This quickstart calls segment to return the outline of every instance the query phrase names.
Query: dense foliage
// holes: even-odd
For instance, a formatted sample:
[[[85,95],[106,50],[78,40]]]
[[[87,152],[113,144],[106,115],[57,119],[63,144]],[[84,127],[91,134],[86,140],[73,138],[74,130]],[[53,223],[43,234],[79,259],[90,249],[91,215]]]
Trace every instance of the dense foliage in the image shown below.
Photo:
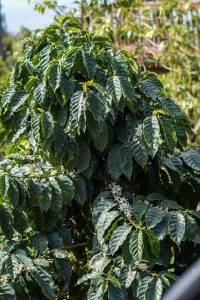
[[[58,23],[52,25],[44,31],[38,32],[35,39],[30,39],[25,43],[23,55],[16,64],[1,100],[1,139],[5,141],[6,157],[0,164],[0,225],[1,229],[0,268],[0,299],[89,299],[136,299],[140,300],[160,299],[162,295],[179,274],[199,256],[200,230],[200,214],[197,210],[200,187],[200,150],[194,148],[186,149],[187,139],[186,133],[190,133],[191,129],[186,116],[176,103],[167,97],[163,86],[154,73],[142,71],[126,51],[115,52],[107,38],[81,31],[77,23],[65,18],[60,18]]]
[[[106,1],[96,0],[82,0],[72,8],[68,6],[64,12],[56,1],[39,1],[37,7],[39,11],[43,11],[45,7],[50,7],[55,9],[55,13],[69,13],[78,18],[84,29],[100,34],[107,34],[111,37],[114,47],[118,49],[126,49],[136,58],[139,63],[144,65],[148,69],[155,69],[160,72],[159,77],[164,84],[169,96],[173,98],[177,98],[181,106],[191,119],[194,131],[191,141],[199,143],[200,139],[198,135],[200,131],[200,107],[199,100],[200,96],[199,81],[200,67],[199,28],[200,18],[197,6],[190,0],[167,0],[155,1],[139,0],[135,1],[125,0]]]

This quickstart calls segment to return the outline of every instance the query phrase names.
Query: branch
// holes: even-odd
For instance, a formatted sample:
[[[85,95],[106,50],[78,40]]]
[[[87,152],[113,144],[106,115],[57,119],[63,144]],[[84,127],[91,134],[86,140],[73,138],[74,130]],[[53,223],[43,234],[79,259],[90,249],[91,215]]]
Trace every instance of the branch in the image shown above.
[[[73,245],[66,247],[64,248],[68,249],[72,249],[82,247],[89,245],[90,245],[90,242],[88,241],[86,242],[85,242]]]

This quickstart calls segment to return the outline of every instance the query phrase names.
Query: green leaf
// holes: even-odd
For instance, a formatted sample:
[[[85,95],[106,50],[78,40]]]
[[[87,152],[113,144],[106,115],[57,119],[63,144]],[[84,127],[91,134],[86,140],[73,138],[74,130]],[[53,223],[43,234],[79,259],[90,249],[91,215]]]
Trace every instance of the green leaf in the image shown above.
[[[194,149],[190,149],[186,151],[181,153],[181,156],[184,161],[186,164],[188,166],[193,169],[197,171],[200,171],[200,152],[199,152]]]
[[[11,209],[8,205],[8,204],[5,203],[0,205],[0,226],[3,233],[7,239],[13,238],[12,237],[14,232],[13,227],[13,217]]]
[[[176,145],[176,133],[172,124],[170,120],[167,118],[163,116],[159,116],[159,119],[162,129],[163,130],[165,139],[170,150],[173,151]]]
[[[127,274],[127,276],[125,286],[127,289],[129,288],[136,277],[137,271],[133,269],[133,270],[130,269]]]
[[[154,228],[155,226],[163,220],[164,216],[164,214],[162,210],[156,207],[150,207],[147,211],[146,215],[145,216],[146,222],[148,229]]]
[[[172,170],[180,174],[184,173],[183,164],[180,158],[176,156],[172,156],[169,158],[165,157],[164,156],[162,160],[165,165]]]
[[[119,159],[120,149],[121,151],[121,145],[119,144],[115,144],[111,149],[109,152],[108,157],[107,163],[108,165],[108,169],[111,176],[114,180],[118,180],[121,174]]]
[[[172,240],[179,245],[181,245],[180,244],[184,237],[185,231],[185,220],[184,215],[178,212],[171,212],[173,213],[169,213],[168,222],[168,228],[169,234]]]
[[[169,209],[176,210],[183,210],[183,207],[178,204],[177,202],[170,200],[166,200],[168,199],[164,200],[160,203],[160,207],[164,208],[162,209],[166,209],[171,210]]]
[[[28,268],[32,268],[33,266],[33,260],[28,257],[28,256],[21,254],[20,255],[20,250],[19,253],[18,253],[15,255],[24,266]],[[24,253],[23,251],[22,253]]]
[[[80,133],[80,129],[85,130],[85,120],[86,102],[86,97],[85,99],[84,94],[82,91],[78,91],[72,96],[70,104],[71,118],[71,124],[72,130],[77,131],[77,133]]]
[[[83,171],[87,170],[90,164],[91,154],[88,144],[86,143],[84,139],[78,139],[79,154],[78,167],[79,172],[83,172]]]
[[[144,168],[148,161],[148,153],[147,153],[143,139],[143,135],[141,126],[138,126],[134,135],[133,139],[130,140],[132,152],[136,162],[141,166]]]
[[[74,82],[71,80],[63,76],[61,80],[60,87],[61,93],[64,99],[64,101],[66,104],[69,99],[70,99],[74,92]]]
[[[141,80],[139,83],[139,89],[143,92],[149,97],[153,100],[157,100],[156,99],[160,94],[163,89],[163,86],[161,82],[153,75]]]
[[[4,115],[4,120],[9,120],[18,109],[25,104],[28,98],[28,95],[24,92],[26,91],[16,91],[13,95],[6,111]]]
[[[70,246],[72,243],[72,237],[70,231],[66,226],[67,225],[59,225],[61,226],[57,227],[56,228],[60,236],[62,236],[63,240],[65,244],[66,245]]]
[[[12,97],[15,93],[15,85],[13,85],[15,84],[11,85],[7,88],[9,89],[6,89],[1,98],[1,104],[2,108],[6,108],[4,107],[8,106],[11,101]]]
[[[79,175],[77,175],[73,182],[74,183],[75,193],[74,199],[81,205],[85,204],[84,203],[87,199],[87,192],[86,185],[84,179],[84,178]]]
[[[58,122],[54,122],[54,146],[56,159],[58,163],[62,161],[63,157],[65,154],[66,139],[66,135],[63,128],[62,127]]]
[[[148,239],[151,249],[151,251],[154,255],[156,258],[159,258],[160,252],[160,240],[159,242],[157,234],[153,231],[149,230],[150,231],[147,231]]]
[[[101,129],[97,136],[95,137],[94,142],[95,148],[101,152],[102,153],[105,149],[108,143],[108,129],[106,123],[104,123],[101,125]]]
[[[170,116],[176,118],[174,119],[179,118],[183,118],[185,117],[183,113],[183,112],[179,106],[175,101],[171,99],[166,97],[162,97],[161,100],[162,107],[168,112]]]
[[[140,222],[148,207],[148,204],[143,202],[142,200],[137,200],[139,201],[134,201],[132,207],[132,211],[134,215],[134,216],[138,222]]]
[[[13,214],[14,219],[14,223],[13,225],[16,231],[20,232],[18,233],[23,233],[26,229],[27,228],[28,220],[27,215],[23,212],[21,212],[15,209],[14,208],[12,212]]]
[[[31,299],[29,297],[29,293],[26,282],[23,277],[22,275],[19,275],[13,280],[12,285],[13,289],[15,290],[16,294],[21,296],[21,297],[26,295],[29,298],[27,299]]]
[[[106,213],[104,212],[108,211],[117,205],[117,203],[113,201],[112,196],[113,195],[109,192],[102,192],[94,201],[93,205],[92,216],[92,221],[95,227],[96,225],[98,220],[101,214]]]
[[[35,89],[34,92],[34,97],[36,100],[38,104],[43,106],[43,103],[44,105],[46,99],[47,93],[46,87],[44,83],[39,83]]]
[[[100,122],[104,120],[105,114],[105,109],[103,103],[103,102],[100,98],[98,94],[93,91],[89,91],[87,95],[87,96],[86,100],[89,111],[92,113],[93,117],[96,121],[100,123]]]
[[[187,135],[185,130],[186,129],[174,124],[173,126],[176,134],[177,140],[177,141],[182,148],[185,148],[187,145]]]
[[[90,79],[94,78],[95,75],[97,70],[97,66],[95,58],[90,54],[87,52],[83,51],[82,53],[83,57],[83,62],[87,72],[88,78]]]
[[[102,240],[105,232],[110,226],[115,219],[120,215],[118,211],[115,210],[111,211],[105,212],[101,214],[95,227],[97,232],[97,238],[100,244],[103,242]]]
[[[8,255],[6,261],[5,259],[4,266],[6,271],[6,275],[10,275],[12,278],[16,278],[18,274],[20,267],[22,267],[22,263],[21,265],[18,259],[15,255]]]
[[[122,145],[120,150],[119,157],[119,161],[120,167],[122,174],[124,174],[128,179],[130,181],[132,174],[133,167],[132,166],[132,157],[130,145],[128,143],[123,145]]]
[[[63,205],[62,192],[57,180],[53,177],[50,177],[49,180],[51,186],[52,192],[52,198],[51,209],[58,214],[60,213]]]
[[[146,117],[143,123],[143,126],[144,138],[148,147],[148,150],[149,154],[153,157],[155,156],[157,152],[159,147],[160,133],[160,129],[157,117],[155,116],[148,116],[150,117]]]
[[[164,200],[164,196],[158,193],[152,193],[148,195],[146,199],[147,199],[147,201],[151,202],[156,201],[160,201]]]
[[[108,299],[111,300],[124,300],[126,299],[124,291],[122,289],[115,286],[111,283],[109,283],[108,286]]]
[[[0,300],[17,300],[14,289],[12,287],[9,283],[4,283],[0,285]]]
[[[120,75],[126,78],[129,77],[129,73],[128,66],[122,53],[118,53],[115,57],[112,58],[111,62],[113,71],[117,73],[117,75]]]
[[[115,101],[116,99],[117,104],[119,103],[122,95],[122,90],[120,80],[118,76],[111,76],[113,77],[109,77],[106,84],[106,89],[107,89],[109,94],[111,94],[114,99]]]
[[[50,66],[48,70],[48,77],[49,83],[54,92],[60,87],[61,77],[62,72],[61,67],[59,64],[56,63],[51,65]]]
[[[40,196],[39,201],[39,205],[40,209],[46,212],[50,209],[52,201],[52,189],[48,181],[46,180],[42,182],[42,194]]]
[[[43,134],[44,138],[47,139],[51,137],[53,133],[54,129],[54,122],[52,114],[49,112],[44,112],[41,117],[41,122]]]
[[[5,199],[7,195],[9,188],[9,179],[8,175],[4,174],[3,173],[0,177],[0,192],[3,199]]]
[[[124,97],[128,99],[133,106],[135,96],[135,92],[131,83],[129,80],[129,78],[123,76],[119,76],[120,81],[122,89],[122,90]]]
[[[102,286],[100,283],[94,284],[96,283],[92,283],[88,291],[87,298],[87,300],[103,300],[103,293],[104,295],[103,291]]]
[[[31,269],[30,270],[31,277],[35,280],[40,287],[45,297],[47,297],[47,299],[53,300],[57,299],[56,298],[54,287],[54,283],[52,278],[50,274],[41,267],[39,266],[36,267],[36,266]]]
[[[19,203],[19,193],[18,188],[17,181],[11,178],[9,180],[8,196],[8,197],[10,201],[13,205],[13,206],[17,208]]]
[[[159,279],[156,280],[149,276],[146,276],[146,277],[142,279],[138,287],[137,292],[137,296],[139,300],[148,300],[152,299],[156,300],[160,300],[162,295],[163,287],[161,280]]]
[[[111,237],[109,243],[109,247],[112,255],[116,254],[115,253],[119,248],[125,241],[131,230],[131,227],[129,225],[125,224],[120,226],[114,231],[114,232]]]
[[[36,142],[40,141],[40,127],[41,115],[37,114],[35,114],[32,118],[31,122],[31,126],[33,134],[33,136]]]
[[[63,238],[59,233],[60,232],[50,232],[52,233],[48,233],[47,236],[48,241],[50,248],[57,249],[63,248],[64,247]]]
[[[54,254],[55,259],[55,263],[56,269],[60,278],[66,282],[69,283],[72,271],[72,266],[69,259],[66,254],[66,251],[62,250],[56,250]]]
[[[61,188],[61,192],[63,197],[64,202],[66,202],[71,201],[74,197],[74,186],[72,181],[68,176],[64,175],[61,175],[58,177],[58,181]]]
[[[41,50],[39,57],[38,67],[42,69],[43,72],[45,72],[49,65],[50,57],[51,49],[49,45],[45,47]]]
[[[197,233],[198,227],[197,223],[194,218],[189,215],[185,215],[185,239],[190,240],[188,241],[192,241],[195,237]]]
[[[46,235],[41,233],[37,233],[33,235],[31,239],[31,243],[35,250],[37,256],[42,254],[47,248],[48,247],[48,243]]]
[[[130,253],[136,262],[140,262],[142,258],[143,254],[143,235],[141,230],[136,230],[131,234],[130,238],[130,242],[129,247]]]

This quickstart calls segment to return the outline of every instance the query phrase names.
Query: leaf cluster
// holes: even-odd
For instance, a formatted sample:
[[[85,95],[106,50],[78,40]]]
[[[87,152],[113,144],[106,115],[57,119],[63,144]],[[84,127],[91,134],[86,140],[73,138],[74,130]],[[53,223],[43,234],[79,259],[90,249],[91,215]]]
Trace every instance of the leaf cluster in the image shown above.
[[[133,295],[139,299],[149,299],[150,295],[156,295],[158,300],[175,275],[179,275],[198,255],[199,248],[199,214],[196,210],[198,203],[200,168],[200,154],[198,148],[186,149],[187,135],[192,130],[186,116],[175,101],[167,97],[163,86],[154,73],[142,71],[133,58],[125,51],[115,52],[107,37],[90,34],[81,30],[79,24],[66,17],[62,17],[44,31],[38,31],[34,37],[25,43],[23,55],[17,62],[11,74],[5,91],[1,98],[1,140],[5,143],[6,157],[0,164],[0,218],[1,238],[0,289],[4,298],[17,299],[80,299],[80,294],[85,299],[132,299]],[[114,181],[122,187],[124,196],[112,196],[108,185]],[[194,248],[194,256],[187,255],[189,247]],[[95,270],[88,274],[88,268]],[[167,251],[166,257],[162,251]],[[79,278],[80,285],[76,285]]]

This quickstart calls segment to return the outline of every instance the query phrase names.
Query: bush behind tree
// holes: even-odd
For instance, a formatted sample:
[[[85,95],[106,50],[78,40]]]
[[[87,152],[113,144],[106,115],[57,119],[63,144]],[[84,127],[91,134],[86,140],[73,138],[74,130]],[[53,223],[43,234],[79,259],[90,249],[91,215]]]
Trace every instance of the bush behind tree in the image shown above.
[[[200,186],[200,153],[199,148],[186,149],[187,139],[186,133],[191,133],[191,128],[186,116],[176,103],[167,97],[163,86],[154,73],[143,72],[127,52],[121,51],[116,53],[106,37],[93,35],[81,30],[76,22],[66,18],[60,18],[57,23],[50,25],[46,30],[38,32],[34,39],[30,39],[25,43],[23,55],[18,61],[11,73],[7,87],[1,99],[1,139],[5,141],[7,155],[0,165],[0,191],[1,195],[0,214],[1,239],[0,264],[0,299],[134,299],[159,299],[172,282],[199,256],[199,247],[200,239],[199,230],[200,214],[197,210]]]

